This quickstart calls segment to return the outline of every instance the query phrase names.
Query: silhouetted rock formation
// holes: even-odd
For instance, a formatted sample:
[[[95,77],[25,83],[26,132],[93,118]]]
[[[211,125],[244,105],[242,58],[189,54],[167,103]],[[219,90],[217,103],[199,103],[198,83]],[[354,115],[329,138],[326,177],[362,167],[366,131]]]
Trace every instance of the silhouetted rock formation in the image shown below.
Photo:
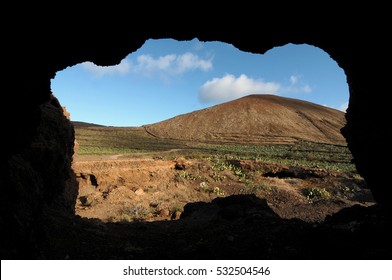
[[[319,12],[292,6],[290,15],[285,15],[285,24],[277,24],[262,15],[264,11],[246,6],[233,8],[233,12],[218,13],[206,11],[205,7],[192,7],[195,17],[175,10],[171,12],[162,10],[149,25],[141,23],[139,18],[134,18],[127,8],[123,15],[120,7],[106,3],[102,8],[94,7],[94,12],[64,13],[64,18],[55,10],[45,9],[45,18],[33,11],[11,15],[12,21],[2,38],[6,78],[3,104],[10,107],[2,112],[4,152],[0,164],[1,207],[0,226],[2,230],[1,258],[44,258],[65,257],[59,240],[44,234],[49,230],[63,234],[63,241],[83,237],[83,226],[73,230],[71,224],[79,220],[72,216],[71,201],[73,190],[67,199],[64,194],[68,193],[65,181],[69,179],[74,140],[72,127],[63,114],[60,106],[51,96],[50,81],[58,71],[81,62],[91,61],[99,65],[111,65],[119,63],[125,56],[141,47],[148,38],[171,38],[181,40],[197,38],[202,41],[220,41],[232,44],[241,50],[261,54],[274,47],[290,43],[315,45],[326,51],[343,69],[347,77],[350,93],[349,107],[346,115],[347,124],[343,131],[360,173],[365,179],[379,205],[390,212],[392,192],[387,176],[390,167],[385,162],[390,143],[390,105],[385,98],[389,90],[388,64],[390,60],[388,16],[383,14],[383,8],[378,5],[376,10],[367,4],[366,11],[343,11],[341,6],[322,6]],[[104,258],[117,251],[103,248],[96,257]],[[73,251],[85,257],[91,248],[79,248]],[[53,213],[70,214],[69,218],[60,219]],[[57,246],[44,252],[43,248],[57,242]],[[55,227],[43,222],[43,218],[47,221],[56,221]],[[365,237],[377,239],[377,233]],[[91,247],[104,243],[96,242]],[[137,11],[144,10],[139,5]],[[278,7],[268,7],[274,11]],[[375,16],[368,20],[374,11]]]
[[[33,136],[32,142],[18,153],[10,155],[7,162],[2,167],[0,180],[2,189],[2,206],[1,226],[3,233],[2,244],[1,248],[5,258],[44,258],[40,249],[47,240],[46,231],[47,225],[43,222],[44,216],[49,208],[54,208],[65,213],[74,214],[74,207],[77,194],[77,184],[70,166],[73,153],[74,130],[64,111],[55,97],[50,94],[50,100],[39,106],[40,120]]]

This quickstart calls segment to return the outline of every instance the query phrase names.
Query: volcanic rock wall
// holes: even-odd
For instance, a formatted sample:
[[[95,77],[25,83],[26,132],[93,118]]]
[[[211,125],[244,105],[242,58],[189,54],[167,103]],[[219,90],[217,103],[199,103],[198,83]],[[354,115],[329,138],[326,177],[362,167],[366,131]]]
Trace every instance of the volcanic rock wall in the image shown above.
[[[39,248],[45,241],[45,231],[46,225],[42,222],[48,208],[53,207],[65,213],[73,214],[76,196],[78,191],[75,176],[70,168],[73,152],[74,129],[67,117],[67,113],[60,105],[58,100],[51,94],[49,100],[38,107],[40,115],[39,122],[30,144],[22,149],[17,153],[11,155],[2,167],[0,180],[2,189],[1,218],[1,226],[3,234],[2,243],[2,249],[6,257],[12,257],[16,255],[23,258],[30,258],[41,257]]]
[[[63,114],[61,107],[51,94],[50,81],[59,70],[86,61],[91,61],[99,65],[113,65],[119,63],[125,56],[139,48],[147,39],[170,38],[181,40],[197,38],[202,41],[220,41],[232,44],[243,51],[263,54],[269,49],[289,43],[314,45],[326,51],[344,70],[350,90],[350,101],[347,116],[347,125],[343,131],[354,157],[358,170],[365,179],[378,203],[390,209],[392,190],[386,182],[385,174],[389,174],[389,164],[384,164],[386,152],[389,148],[389,105],[384,98],[389,89],[389,81],[384,71],[389,65],[390,51],[385,20],[381,9],[376,11],[367,6],[366,12],[345,13],[340,6],[323,7],[314,11],[295,9],[285,19],[288,24],[275,25],[274,21],[264,18],[261,10],[247,7],[235,7],[231,13],[216,13],[201,7],[194,7],[192,14],[175,12],[162,13],[147,25],[133,18],[130,10],[121,15],[122,7],[111,7],[105,4],[104,8],[84,13],[65,12],[63,18],[46,8],[43,16],[31,11],[27,14],[18,13],[20,17],[12,16],[12,20],[19,23],[8,29],[3,37],[3,53],[7,59],[3,68],[7,74],[5,88],[11,90],[4,93],[3,102],[10,110],[3,109],[0,115],[3,123],[3,142],[4,152],[1,158],[1,209],[0,224],[4,237],[1,244],[1,258],[31,258],[42,257],[40,248],[47,240],[42,218],[51,209],[72,215],[76,187],[68,180],[72,179],[71,163],[74,141],[73,129]],[[377,13],[370,23],[367,19],[372,12]],[[115,20],[106,20],[113,15]]]

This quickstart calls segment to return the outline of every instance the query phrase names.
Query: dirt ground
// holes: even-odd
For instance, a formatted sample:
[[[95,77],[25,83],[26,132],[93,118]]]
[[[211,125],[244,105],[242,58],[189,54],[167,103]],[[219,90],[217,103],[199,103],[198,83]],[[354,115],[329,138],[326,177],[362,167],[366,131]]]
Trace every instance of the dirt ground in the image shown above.
[[[76,207],[76,217],[54,212],[46,216],[47,233],[51,242],[45,243],[44,258],[57,259],[143,260],[147,259],[158,260],[177,259],[200,260],[215,259],[222,260],[231,259],[284,260],[299,259],[303,260],[316,259],[392,259],[391,218],[374,202],[362,179],[351,175],[311,168],[302,168],[249,161],[216,162],[208,159],[168,160],[149,158],[129,159],[121,156],[115,159],[75,161],[74,166],[80,185],[80,191]],[[66,232],[63,225],[68,225]]]
[[[252,161],[221,162],[208,159],[183,159],[167,160],[152,157],[135,159],[120,157],[98,161],[93,158],[73,162],[80,186],[80,191],[75,210],[77,215],[66,215],[62,212],[49,213],[43,217],[49,242],[45,242],[43,254],[46,259],[151,260],[206,260],[210,259],[225,260],[231,259],[284,260],[299,259],[303,260],[326,259],[344,260],[349,259],[392,259],[391,219],[384,210],[374,203],[371,196],[362,179],[356,176],[312,168],[302,168]]]
[[[153,151],[156,146],[160,152],[90,156],[75,154],[73,168],[78,183],[79,191],[75,206],[75,215],[66,215],[62,212],[46,215],[43,220],[49,240],[43,254],[48,259],[150,259],[154,260],[169,259],[239,259],[277,260],[303,259],[392,259],[392,220],[387,211],[376,204],[363,179],[356,174],[332,171],[313,166],[285,165],[254,160],[221,160],[208,150],[210,157],[181,157],[184,153],[176,148],[188,149],[187,145],[179,146],[145,134],[145,130],[109,130],[100,128],[100,130],[88,129],[78,135],[90,147],[95,140],[100,139],[99,147],[111,148],[120,144],[119,139],[126,140],[141,150]],[[247,98],[242,121],[237,113],[233,113],[228,126],[236,129],[233,133],[205,135],[208,139],[218,139],[218,143],[245,143],[241,139],[260,140],[261,135],[251,135],[244,130],[239,130],[237,123],[245,123],[248,130],[250,115],[263,109],[249,110],[256,103]],[[278,124],[288,124],[296,119],[292,116],[288,122],[282,121],[282,111],[276,110],[276,116],[270,116]],[[342,114],[337,121],[330,138],[338,135],[344,119]],[[210,130],[220,132],[223,122],[216,122],[218,127],[211,129],[211,123],[196,121]],[[211,114],[211,110],[201,112],[208,114],[214,122],[225,113],[219,112]],[[306,120],[305,130],[300,126],[296,131],[303,133],[308,131],[309,124]],[[327,132],[332,123],[323,121],[324,127],[322,131]],[[184,123],[197,120],[194,113]],[[323,120],[324,116],[318,115],[309,119]],[[193,131],[199,136],[201,129],[195,126]],[[184,129],[180,128],[178,136],[182,136]],[[174,134],[169,130],[170,140]],[[286,144],[286,136],[281,139]]]
[[[179,158],[172,160],[165,160],[159,157],[127,158],[121,155],[114,155],[98,159],[92,157],[76,160],[73,165],[79,184],[79,194],[75,208],[76,214],[84,218],[94,218],[106,222],[120,222],[176,220],[180,219],[186,204],[198,202],[210,202],[216,198],[221,198],[233,195],[247,195],[254,194],[257,198],[265,199],[268,205],[276,214],[285,219],[291,219],[296,218],[306,222],[323,222],[327,216],[354,205],[369,206],[374,204],[373,198],[363,179],[357,175],[324,170],[319,168],[310,168],[282,165],[251,160],[238,160],[224,161],[217,159],[189,159]]]

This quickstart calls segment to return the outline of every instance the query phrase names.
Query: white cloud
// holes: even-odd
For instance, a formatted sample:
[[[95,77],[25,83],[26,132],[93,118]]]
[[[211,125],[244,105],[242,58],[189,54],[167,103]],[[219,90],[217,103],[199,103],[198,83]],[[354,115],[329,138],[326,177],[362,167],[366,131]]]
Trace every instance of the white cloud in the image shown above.
[[[195,51],[202,51],[200,50],[204,49],[204,44],[202,42],[198,41],[194,44],[194,45],[192,49]]]
[[[171,54],[155,58],[150,55],[141,55],[137,57],[137,63],[133,69],[136,72],[142,72],[146,74],[150,74],[154,71],[165,71],[166,73],[175,75],[177,74],[181,74],[187,71],[193,70],[197,70],[207,71],[212,68],[212,58],[208,59],[202,59],[192,53],[188,52],[180,55]]]
[[[203,71],[207,71],[212,68],[212,64],[211,60],[207,60],[199,59],[199,57],[198,56],[191,53],[186,53],[177,57],[176,69],[181,73],[188,70],[199,69]]]
[[[137,64],[134,68],[134,70],[138,69],[139,70],[147,71],[147,72],[155,70],[165,70],[171,67],[172,63],[176,60],[176,55],[172,54],[170,55],[162,56],[155,60],[152,56],[148,55],[141,55],[137,57]]]
[[[350,102],[347,102],[349,101],[345,102],[339,106],[332,106],[325,104],[323,104],[323,106],[338,110],[343,112],[347,112],[346,111],[348,107],[348,103]]]
[[[298,76],[292,75],[291,74],[290,79],[291,85],[295,85],[298,81]]]
[[[306,93],[310,93],[312,90],[310,86],[308,85],[303,85],[303,86],[299,88],[300,93],[301,91]]]
[[[342,104],[337,108],[335,108],[341,111],[346,112],[346,111],[348,107],[349,102],[348,101]]]
[[[200,101],[204,103],[215,102],[221,102],[235,99],[251,94],[278,94],[279,90],[281,86],[277,83],[273,82],[265,82],[261,80],[256,80],[248,77],[244,74],[241,74],[238,78],[231,74],[227,74],[221,78],[214,78],[208,81],[202,85],[199,91],[199,97]]]
[[[308,93],[312,91],[310,86],[301,82],[300,76],[294,75],[290,76],[290,84],[287,86],[274,82],[266,82],[262,80],[249,78],[244,73],[237,77],[231,74],[227,74],[220,78],[214,78],[203,84],[199,90],[199,99],[202,103],[221,102],[232,100],[251,94],[263,94],[286,95],[297,93]]]
[[[187,71],[194,70],[209,71],[212,67],[212,58],[208,59],[201,59],[195,54],[188,52],[180,55],[174,54],[170,54],[156,58],[150,55],[140,55],[136,58],[136,62],[134,63],[128,59],[123,59],[118,65],[110,66],[98,66],[91,62],[85,62],[81,64],[85,70],[98,76],[102,76],[110,74],[125,74],[131,71],[135,73],[140,73],[150,75],[155,72],[163,72],[167,74],[176,75],[181,74]]]
[[[302,83],[301,84],[300,77],[301,76],[295,75],[291,75],[290,78],[290,85],[288,86],[282,86],[281,89],[280,93],[283,94],[302,93],[309,93],[313,90],[311,88],[308,84]]]
[[[85,62],[81,64],[82,67],[89,72],[95,74],[93,75],[101,76],[111,74],[118,74],[123,75],[129,72],[131,67],[131,64],[125,59],[123,59],[119,64],[112,66],[98,66],[95,64],[91,62]]]

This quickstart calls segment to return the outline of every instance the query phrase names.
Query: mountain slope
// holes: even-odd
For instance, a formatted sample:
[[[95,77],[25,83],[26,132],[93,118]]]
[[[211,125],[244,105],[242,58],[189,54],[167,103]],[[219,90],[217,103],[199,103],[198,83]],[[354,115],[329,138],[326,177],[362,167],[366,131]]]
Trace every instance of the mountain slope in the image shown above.
[[[104,127],[104,125],[97,124],[93,123],[84,122],[80,121],[72,121],[72,123],[74,126],[75,127]]]
[[[339,144],[347,143],[339,130],[345,125],[345,114],[337,110],[301,100],[271,95],[250,95],[245,97],[201,110],[196,111],[153,124],[144,126],[147,132],[159,138],[166,138],[197,141],[221,142],[264,143],[291,143],[298,140],[306,140],[316,142]]]

